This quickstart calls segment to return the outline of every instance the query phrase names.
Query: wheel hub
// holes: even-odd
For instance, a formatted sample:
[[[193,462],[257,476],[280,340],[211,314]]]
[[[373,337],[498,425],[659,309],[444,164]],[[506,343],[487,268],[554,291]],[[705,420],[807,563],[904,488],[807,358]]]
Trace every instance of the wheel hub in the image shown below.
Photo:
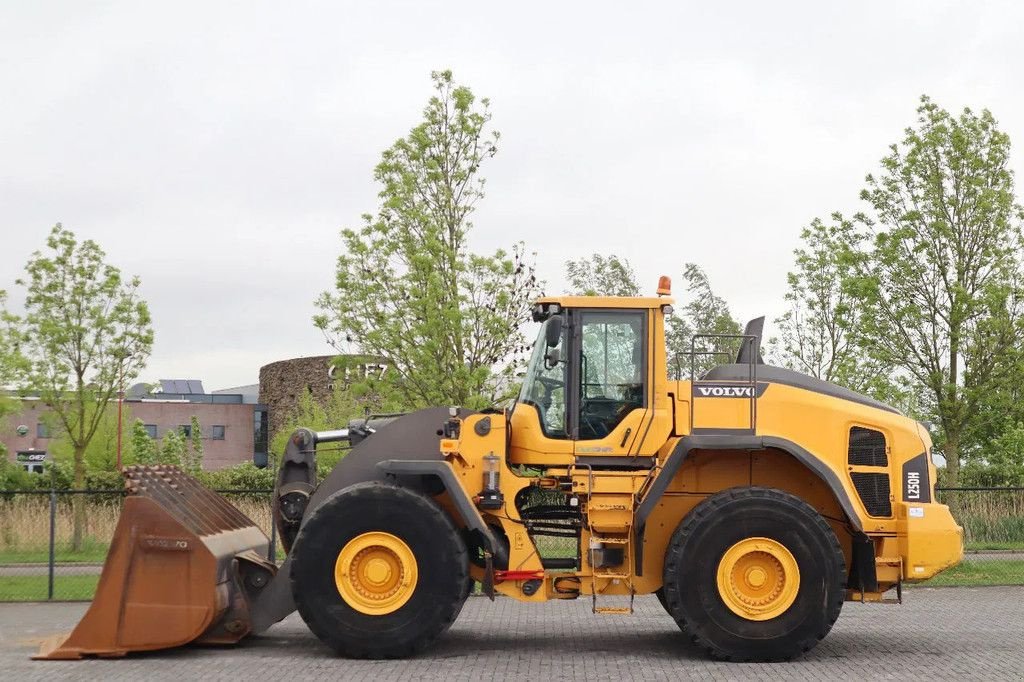
[[[386,532],[369,532],[352,539],[340,550],[335,564],[334,577],[338,592],[348,605],[360,612],[371,615],[384,615],[396,611],[407,602],[414,592],[418,580],[417,563],[411,550],[405,542],[396,536]]]
[[[726,606],[734,613],[748,620],[761,621],[772,619],[784,613],[794,602],[799,590],[800,574],[795,558],[783,544],[771,538],[756,537],[742,540],[736,543],[724,553],[718,567],[717,580],[719,594]]]

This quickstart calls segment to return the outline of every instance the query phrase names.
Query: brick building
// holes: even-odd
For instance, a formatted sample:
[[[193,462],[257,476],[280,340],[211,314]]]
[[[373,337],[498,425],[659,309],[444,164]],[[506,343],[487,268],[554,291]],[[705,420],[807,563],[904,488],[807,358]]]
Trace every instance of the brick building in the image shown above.
[[[190,436],[192,416],[198,418],[202,431],[204,469],[218,469],[249,461],[265,466],[267,460],[268,418],[266,406],[257,403],[257,386],[245,386],[206,393],[198,380],[163,380],[160,392],[150,393],[140,384],[127,391],[124,401],[125,413],[128,419],[141,420],[152,438],[159,440],[170,430],[179,430]],[[37,397],[21,398],[22,410],[8,417],[5,427],[0,428],[0,441],[7,449],[9,458],[31,471],[41,471],[44,463],[53,457],[49,450],[54,435],[45,416],[49,410]]]

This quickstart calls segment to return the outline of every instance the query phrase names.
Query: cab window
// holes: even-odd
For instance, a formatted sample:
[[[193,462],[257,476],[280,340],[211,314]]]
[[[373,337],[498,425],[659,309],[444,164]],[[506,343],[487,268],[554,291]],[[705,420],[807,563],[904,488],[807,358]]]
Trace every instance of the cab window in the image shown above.
[[[603,439],[634,409],[643,407],[645,402],[644,331],[644,312],[585,312],[581,316],[579,436],[579,440]]]
[[[561,332],[553,344],[549,344],[549,328],[555,324],[552,317],[541,326],[518,401],[533,406],[538,411],[541,427],[545,435],[550,438],[568,438],[566,419],[566,407],[567,401],[566,386],[567,364],[562,353],[565,346],[567,327],[561,327]]]

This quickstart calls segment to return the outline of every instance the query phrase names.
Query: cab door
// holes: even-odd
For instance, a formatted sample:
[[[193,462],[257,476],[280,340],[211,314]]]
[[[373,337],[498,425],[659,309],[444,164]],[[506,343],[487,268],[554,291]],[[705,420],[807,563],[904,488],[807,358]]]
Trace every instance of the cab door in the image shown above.
[[[643,439],[643,428],[648,421],[649,403],[649,345],[648,336],[649,314],[647,310],[625,309],[608,309],[594,310],[581,309],[572,311],[571,325],[576,355],[570,367],[569,383],[572,387],[569,397],[570,427],[575,445],[574,452],[578,461],[590,461],[595,457],[621,457],[634,455]]]

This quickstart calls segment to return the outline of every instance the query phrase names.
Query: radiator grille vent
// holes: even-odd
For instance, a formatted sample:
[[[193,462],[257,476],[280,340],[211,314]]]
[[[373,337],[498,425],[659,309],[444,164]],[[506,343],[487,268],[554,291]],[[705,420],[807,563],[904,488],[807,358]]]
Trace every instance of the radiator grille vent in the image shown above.
[[[869,515],[876,517],[892,517],[889,475],[886,473],[867,473],[851,472],[851,478],[861,500]]]
[[[850,465],[861,466],[888,466],[886,451],[886,444],[884,435],[878,431],[854,426],[850,431],[848,455],[848,461]]]

